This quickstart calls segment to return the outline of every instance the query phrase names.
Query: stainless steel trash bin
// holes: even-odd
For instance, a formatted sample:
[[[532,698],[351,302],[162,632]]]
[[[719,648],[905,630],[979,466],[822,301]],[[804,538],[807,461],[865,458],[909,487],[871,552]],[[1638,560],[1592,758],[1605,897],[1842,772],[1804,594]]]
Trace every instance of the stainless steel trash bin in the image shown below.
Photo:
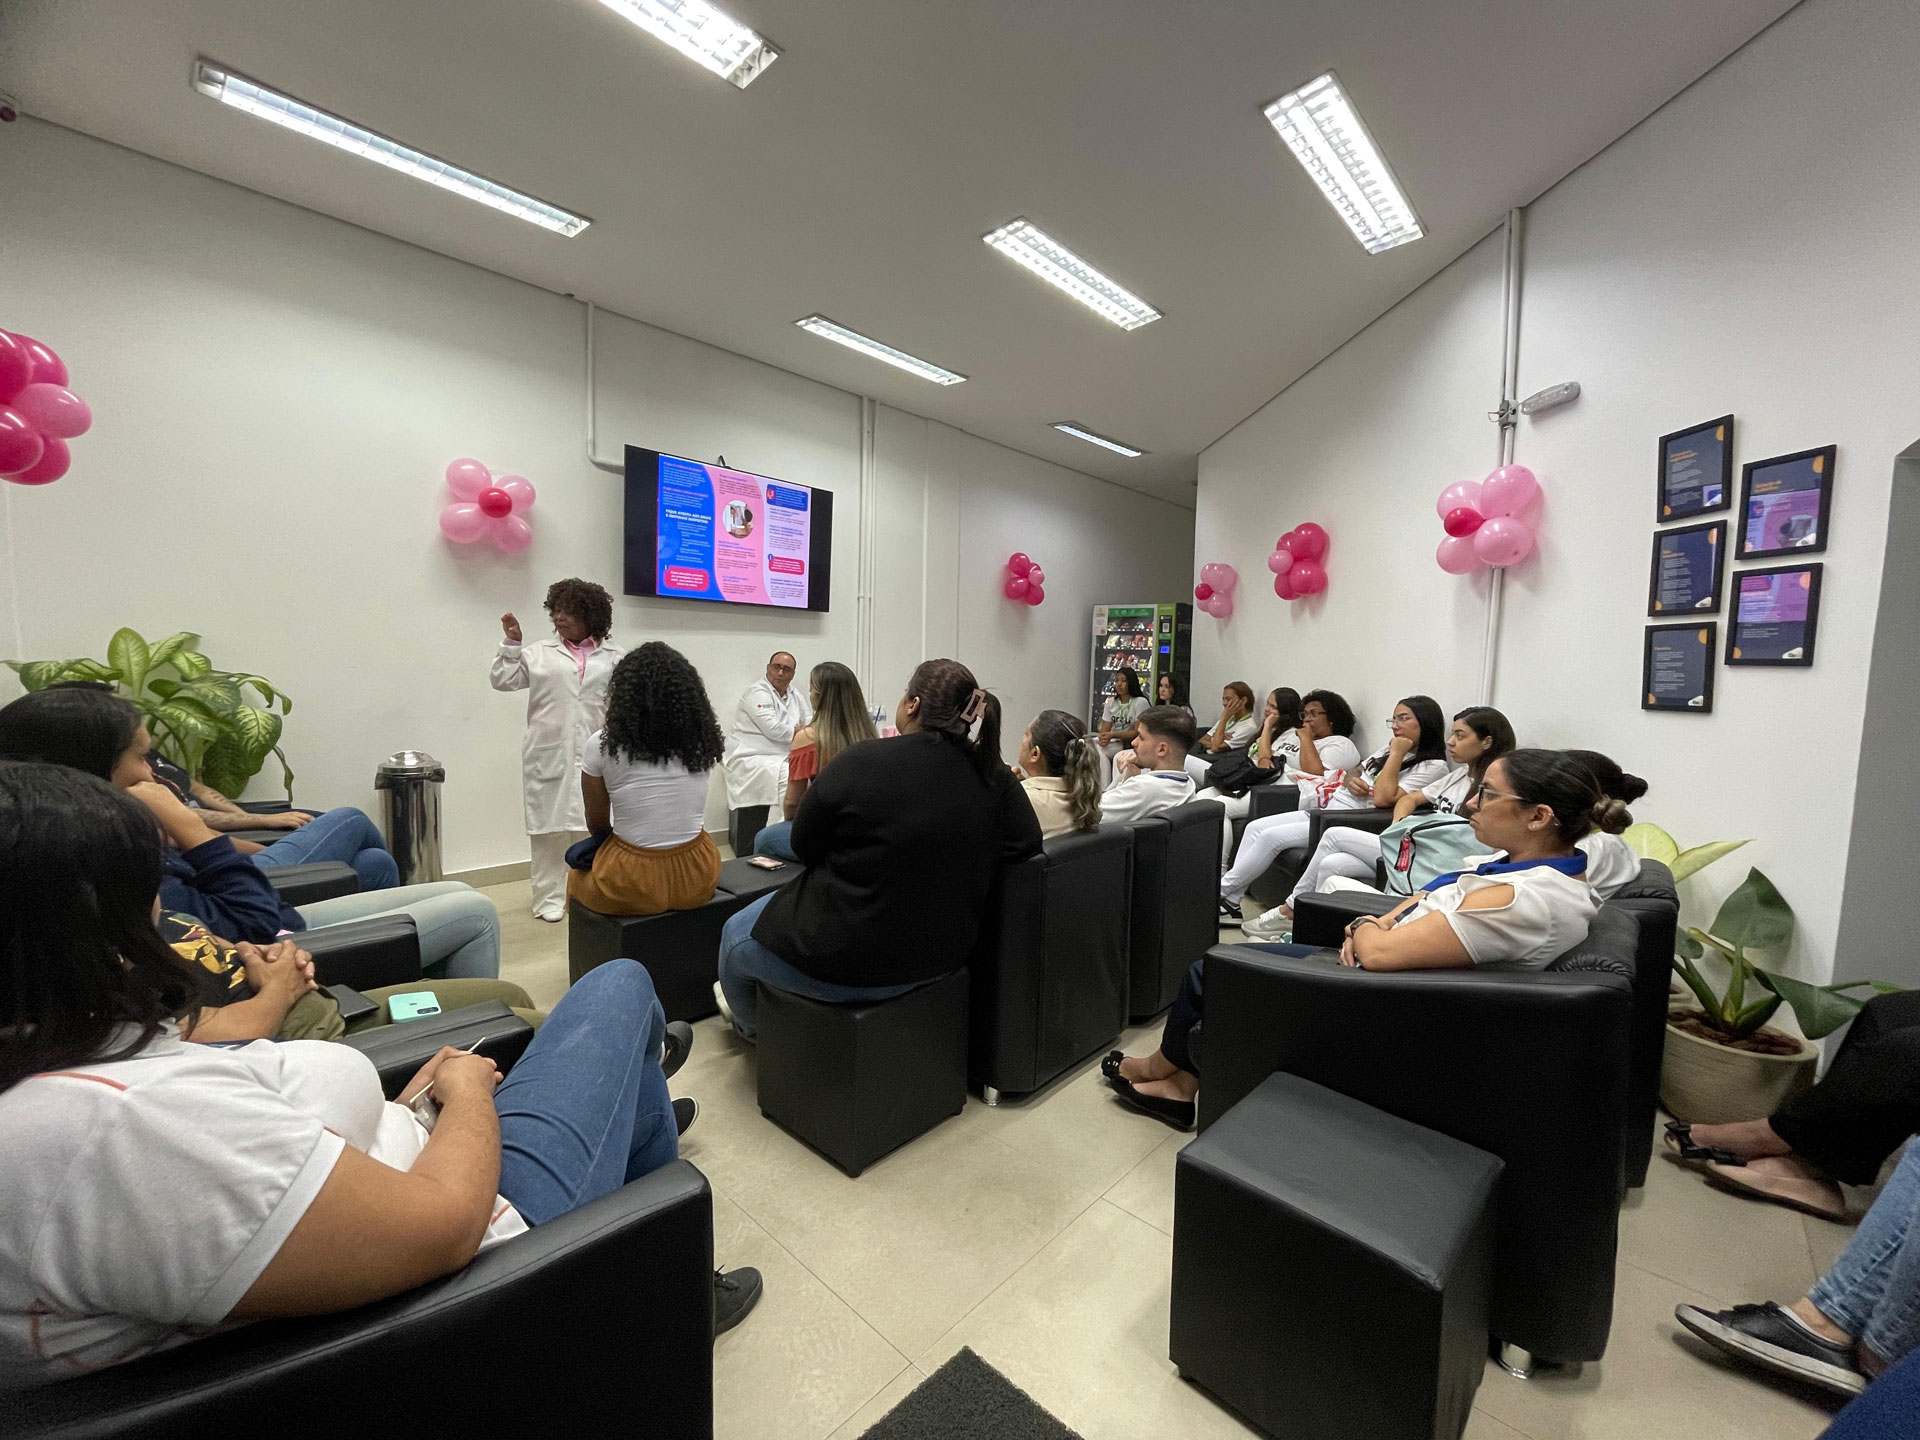
[[[426,751],[403,750],[385,759],[376,770],[375,787],[381,794],[383,823],[389,849],[397,863],[400,884],[409,885],[442,880],[441,786],[445,779],[445,768]]]

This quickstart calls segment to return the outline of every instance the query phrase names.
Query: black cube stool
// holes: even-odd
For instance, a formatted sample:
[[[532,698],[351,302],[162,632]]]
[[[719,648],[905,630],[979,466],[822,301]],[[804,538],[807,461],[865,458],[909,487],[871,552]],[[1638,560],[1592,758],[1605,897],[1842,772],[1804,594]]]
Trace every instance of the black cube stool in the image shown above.
[[[722,862],[716,888],[733,896],[743,906],[785,886],[802,873],[805,867],[793,862],[781,862],[777,869],[754,865],[749,858],[740,857]]]
[[[739,899],[720,890],[707,904],[690,910],[670,911],[657,915],[608,915],[586,908],[577,901],[569,901],[569,981],[576,981],[587,971],[614,958],[632,958],[647,968],[668,1020],[695,1021],[718,1012],[713,996],[722,926],[741,905]]]
[[[829,1004],[760,986],[758,1006],[758,1100],[760,1111],[854,1177],[883,1156],[963,1110],[966,1097],[969,976],[964,969],[893,999],[845,1005]]]
[[[1492,1248],[1491,1203],[1503,1162],[1492,1155],[1297,1077],[1281,1073],[1269,1077],[1182,1151],[1177,1161],[1170,1355],[1183,1377],[1197,1381],[1258,1428],[1301,1440],[1458,1440],[1488,1357],[1487,1310]]]
[[[753,853],[753,846],[758,833],[767,824],[771,806],[759,805],[729,810],[728,842],[736,857],[743,858]]]

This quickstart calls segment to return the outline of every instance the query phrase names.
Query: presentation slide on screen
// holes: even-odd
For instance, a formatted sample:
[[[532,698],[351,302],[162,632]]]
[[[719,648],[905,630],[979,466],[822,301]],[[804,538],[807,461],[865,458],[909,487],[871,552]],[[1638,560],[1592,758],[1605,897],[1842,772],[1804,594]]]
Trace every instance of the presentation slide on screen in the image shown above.
[[[663,455],[658,458],[656,592],[661,595],[798,608],[807,607],[811,545],[812,491],[807,487],[781,483],[716,466]]]

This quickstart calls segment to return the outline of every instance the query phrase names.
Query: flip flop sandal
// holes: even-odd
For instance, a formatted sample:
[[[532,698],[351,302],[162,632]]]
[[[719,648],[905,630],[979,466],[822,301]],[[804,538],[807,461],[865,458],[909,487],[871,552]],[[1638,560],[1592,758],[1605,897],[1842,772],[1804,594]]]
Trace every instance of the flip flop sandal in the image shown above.
[[[1779,1194],[1763,1188],[1741,1174],[1741,1170],[1725,1167],[1716,1162],[1707,1162],[1702,1170],[1709,1182],[1730,1192],[1779,1205],[1808,1215],[1834,1222],[1845,1222],[1848,1213],[1843,1197],[1837,1206],[1832,1204],[1822,1205]]]
[[[1665,1126],[1665,1143],[1670,1153],[1683,1163],[1693,1164],[1714,1163],[1732,1166],[1744,1165],[1743,1158],[1724,1148],[1695,1145],[1691,1139],[1691,1126],[1689,1122],[1673,1121]]]

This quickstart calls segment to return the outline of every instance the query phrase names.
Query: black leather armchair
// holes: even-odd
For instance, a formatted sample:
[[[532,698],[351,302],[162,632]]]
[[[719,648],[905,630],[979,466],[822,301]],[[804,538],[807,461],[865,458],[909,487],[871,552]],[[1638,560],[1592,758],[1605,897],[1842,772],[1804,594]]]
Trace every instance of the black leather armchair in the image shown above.
[[[344,985],[360,991],[418,981],[423,975],[415,920],[407,914],[394,914],[311,929],[293,936],[297,944],[314,958],[316,980],[323,986]]]
[[[1208,1127],[1270,1074],[1282,1070],[1496,1155],[1505,1163],[1498,1194],[1490,1333],[1541,1360],[1596,1361],[1604,1352],[1612,1313],[1623,1116],[1630,1059],[1631,967],[1639,926],[1629,910],[1608,906],[1597,916],[1587,942],[1543,972],[1479,971],[1366,972],[1246,946],[1218,946],[1208,956],[1199,1122]]]
[[[1298,808],[1299,791],[1296,786],[1276,781],[1256,788],[1248,793],[1249,804],[1246,815],[1231,821],[1232,844],[1229,859],[1236,853],[1248,823],[1253,819],[1275,814],[1290,812]]]
[[[350,865],[341,861],[317,861],[299,864],[269,867],[261,872],[273,887],[284,904],[298,906],[356,893],[360,890],[358,876]]]
[[[1189,967],[1219,941],[1218,858],[1224,810],[1217,802],[1203,801],[1186,804],[1126,826],[1133,834],[1133,866],[1131,893],[1129,1015],[1137,1023],[1170,1006]]]
[[[1278,905],[1293,891],[1327,828],[1338,826],[1366,829],[1377,833],[1386,829],[1393,821],[1393,809],[1369,807],[1362,809],[1315,809],[1309,813],[1309,831],[1305,844],[1281,851],[1267,871],[1249,884],[1247,894],[1263,905]]]
[[[403,1295],[335,1316],[258,1323],[73,1380],[0,1396],[0,1431],[13,1440],[202,1440],[209,1436],[321,1437],[338,1434],[609,1435],[644,1432],[651,1437],[707,1437],[712,1427],[712,1209],[709,1182],[682,1160],[479,1256],[462,1271]],[[645,1376],[645,1397],[615,1377]]]
[[[1040,854],[1005,868],[969,967],[972,977],[968,1078],[995,1104],[1001,1093],[1026,1093],[1037,1089],[1118,1036],[1127,1023],[1130,983],[1128,942],[1132,831],[1118,825],[1047,839]]]

